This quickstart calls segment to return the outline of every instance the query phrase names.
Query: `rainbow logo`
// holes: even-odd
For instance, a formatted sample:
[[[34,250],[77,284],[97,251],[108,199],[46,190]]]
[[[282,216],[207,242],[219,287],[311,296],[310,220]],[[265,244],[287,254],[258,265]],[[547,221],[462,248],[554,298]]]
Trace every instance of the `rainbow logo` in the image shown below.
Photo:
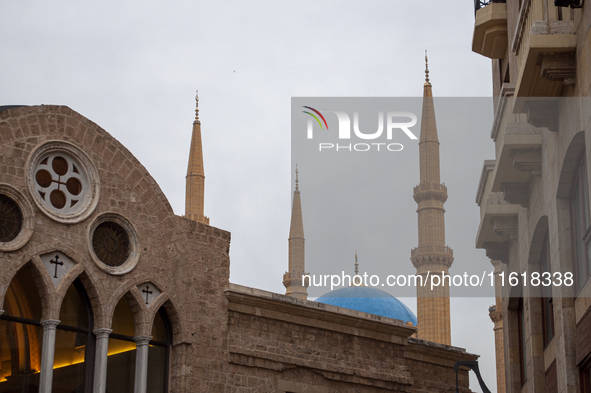
[[[302,107],[310,110],[314,112],[318,115],[319,115],[323,121],[328,131],[328,126],[326,121],[323,115],[317,110],[311,107],[305,106]],[[319,119],[319,118],[312,113],[311,113],[307,111],[301,111],[304,113],[308,114],[314,118],[318,123],[320,126],[322,130],[323,128],[322,124]]]

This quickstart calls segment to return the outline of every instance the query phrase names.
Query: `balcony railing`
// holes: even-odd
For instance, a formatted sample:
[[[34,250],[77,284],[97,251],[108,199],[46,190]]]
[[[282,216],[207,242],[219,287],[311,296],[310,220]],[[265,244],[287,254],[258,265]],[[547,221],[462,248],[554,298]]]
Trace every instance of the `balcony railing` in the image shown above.
[[[487,6],[492,3],[506,3],[506,0],[476,0],[474,1],[475,11],[475,15],[478,10]]]

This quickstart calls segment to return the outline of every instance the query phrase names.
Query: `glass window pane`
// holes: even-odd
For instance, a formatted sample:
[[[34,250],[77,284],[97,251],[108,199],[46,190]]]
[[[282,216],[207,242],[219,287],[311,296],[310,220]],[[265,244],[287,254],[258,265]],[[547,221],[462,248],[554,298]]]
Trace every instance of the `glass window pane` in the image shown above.
[[[132,337],[135,335],[135,325],[132,311],[125,298],[121,298],[115,309],[112,323],[112,327],[113,333],[118,334],[124,335]]]
[[[5,306],[5,311],[6,315],[14,316],[39,321],[41,320],[41,300],[37,290],[36,285],[31,274],[25,265],[14,277],[10,284],[6,295]]]
[[[53,388],[53,392],[84,392],[85,382],[85,357],[87,334],[58,330],[56,332],[56,339],[54,361]]]
[[[88,314],[87,309],[80,295],[74,285],[71,284],[61,304],[60,315],[59,319],[61,325],[76,327],[84,329],[90,329],[88,318]]]
[[[148,370],[147,393],[165,393],[167,373],[167,358],[168,348],[161,346],[154,346],[150,345],[148,352]]]
[[[151,334],[154,341],[169,342],[165,322],[162,316],[162,311],[159,311],[155,316]]]
[[[134,389],[135,368],[136,350],[136,343],[134,342],[120,340],[109,338],[108,356],[107,365],[107,386],[106,391],[110,393],[133,393]]]
[[[4,320],[0,320],[0,393],[34,393],[38,392],[42,342],[43,327],[18,323]]]

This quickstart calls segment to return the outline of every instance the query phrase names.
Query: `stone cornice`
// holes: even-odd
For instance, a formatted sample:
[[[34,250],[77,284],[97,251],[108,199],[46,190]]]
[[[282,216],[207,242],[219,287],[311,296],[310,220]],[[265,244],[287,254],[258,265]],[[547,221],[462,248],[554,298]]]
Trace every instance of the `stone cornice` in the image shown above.
[[[224,292],[229,301],[228,310],[318,328],[405,345],[407,338],[416,332],[416,327],[405,325],[402,321],[316,302],[304,300],[252,288],[231,284],[229,289]]]

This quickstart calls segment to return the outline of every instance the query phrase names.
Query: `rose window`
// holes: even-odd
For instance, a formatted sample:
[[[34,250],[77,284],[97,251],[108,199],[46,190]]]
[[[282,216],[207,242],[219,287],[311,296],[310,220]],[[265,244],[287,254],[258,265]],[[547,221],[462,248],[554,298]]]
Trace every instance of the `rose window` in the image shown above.
[[[23,223],[23,215],[17,203],[6,195],[0,194],[0,242],[6,243],[15,239],[20,233]]]
[[[86,173],[78,162],[68,155],[61,152],[53,152],[48,154],[38,162],[35,168],[34,179],[34,188],[45,206],[50,209],[63,214],[68,214],[75,213],[82,205],[89,192]]]
[[[98,259],[108,266],[119,266],[126,262],[130,253],[130,241],[127,231],[120,225],[111,221],[106,221],[97,226],[92,236],[92,247]]]

